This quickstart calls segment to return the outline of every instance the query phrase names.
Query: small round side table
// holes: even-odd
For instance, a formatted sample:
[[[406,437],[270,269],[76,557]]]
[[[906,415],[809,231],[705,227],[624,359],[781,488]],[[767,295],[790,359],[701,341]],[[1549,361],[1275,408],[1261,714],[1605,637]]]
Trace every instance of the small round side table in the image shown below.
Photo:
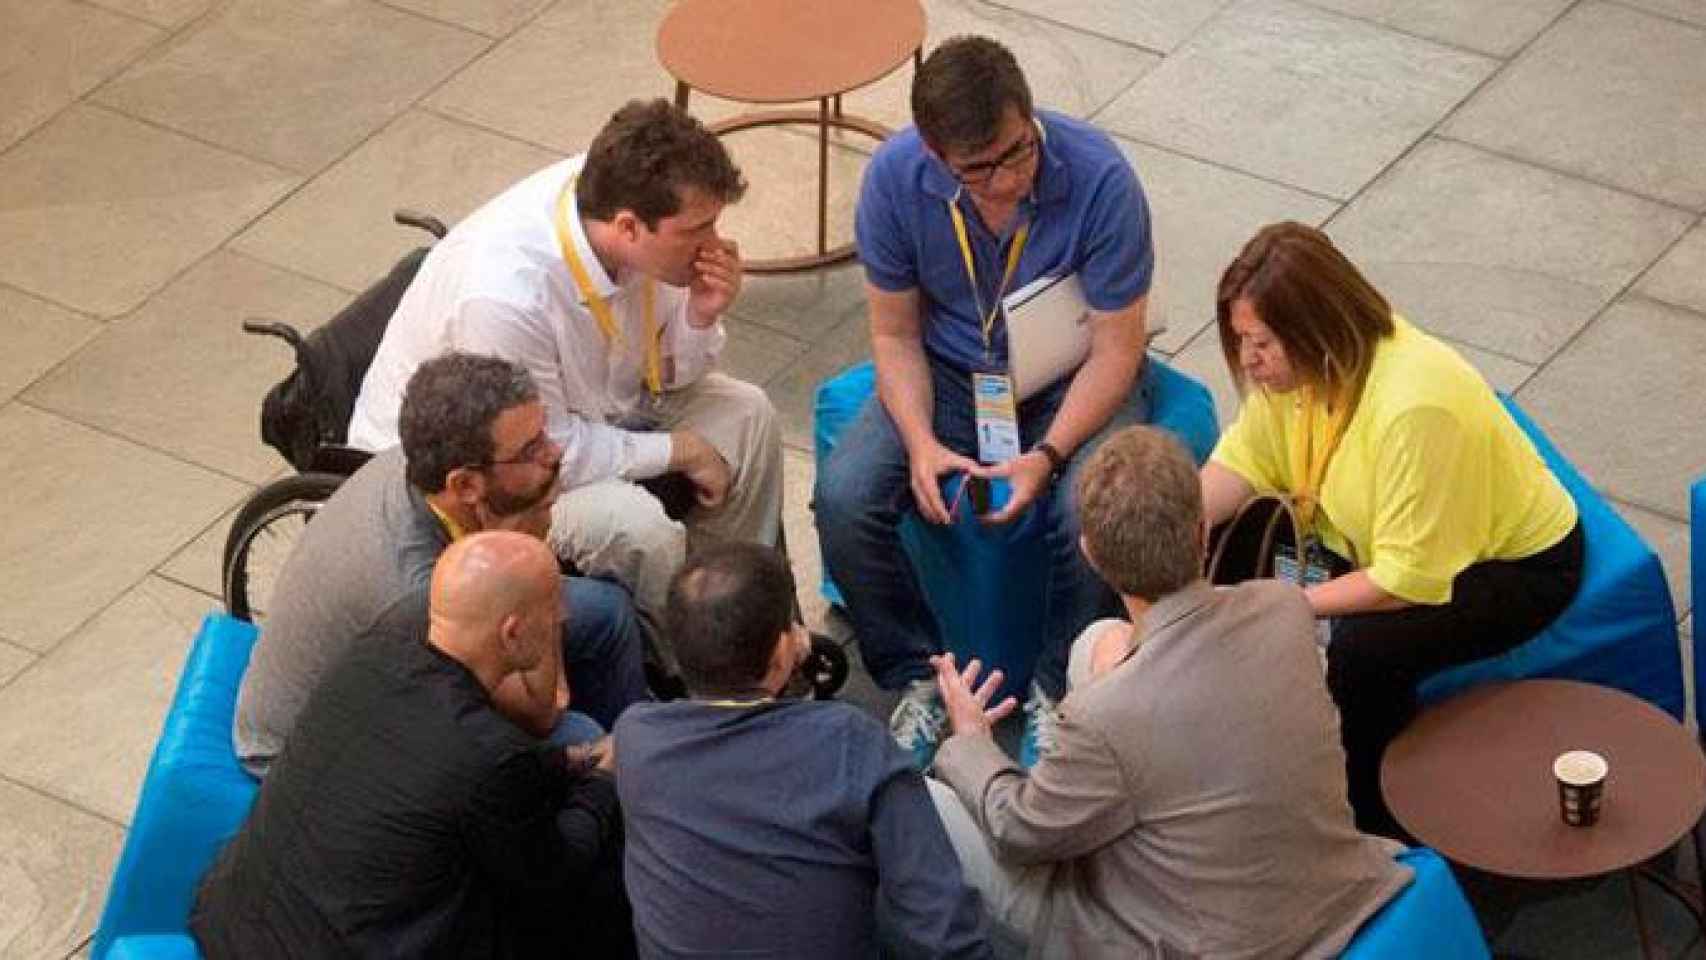
[[[1644,957],[1653,955],[1636,878],[1637,871],[1679,899],[1706,929],[1698,893],[1641,864],[1675,844],[1695,827],[1706,807],[1706,760],[1697,741],[1672,717],[1644,701],[1612,688],[1564,680],[1536,679],[1477,688],[1423,712],[1388,748],[1382,763],[1381,786],[1392,813],[1412,835],[1451,860],[1493,874],[1514,878],[1560,880],[1626,872]],[[1606,758],[1609,768],[1599,823],[1590,827],[1571,827],[1562,822],[1552,763],[1557,754],[1574,749],[1592,750]]]
[[[841,95],[885,77],[909,58],[919,64],[926,20],[918,0],[677,0],[660,25],[656,43],[660,61],[677,81],[676,105],[685,111],[692,89],[744,103],[775,104],[817,100],[818,110],[774,110],[750,112],[709,126],[716,135],[769,125],[811,123],[818,126],[818,211],[817,250],[813,254],[746,262],[745,269],[757,273],[799,271],[843,261],[855,255],[851,242],[832,249],[827,246],[828,130],[832,126],[883,140],[893,131],[871,120],[842,113]]]

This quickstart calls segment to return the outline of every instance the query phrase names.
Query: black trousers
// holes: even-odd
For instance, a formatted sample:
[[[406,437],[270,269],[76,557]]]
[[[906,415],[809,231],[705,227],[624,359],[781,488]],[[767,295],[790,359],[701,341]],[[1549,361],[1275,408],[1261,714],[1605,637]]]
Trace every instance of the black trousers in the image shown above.
[[[1540,553],[1519,560],[1481,562],[1464,569],[1453,581],[1452,600],[1444,605],[1416,605],[1398,611],[1347,616],[1335,619],[1328,654],[1327,683],[1341,714],[1341,736],[1346,755],[1349,797],[1360,830],[1405,838],[1385,804],[1379,785],[1380,764],[1385,749],[1418,711],[1417,686],[1428,677],[1453,666],[1498,655],[1526,641],[1550,624],[1576,595],[1583,574],[1584,540],[1579,522],[1563,540]]]

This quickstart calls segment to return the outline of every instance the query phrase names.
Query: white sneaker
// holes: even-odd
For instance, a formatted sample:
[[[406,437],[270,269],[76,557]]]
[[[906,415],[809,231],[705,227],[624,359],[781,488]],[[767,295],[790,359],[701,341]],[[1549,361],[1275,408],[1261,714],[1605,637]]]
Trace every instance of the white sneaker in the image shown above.
[[[932,679],[922,679],[910,682],[890,718],[889,727],[895,742],[911,754],[915,768],[922,772],[930,767],[947,721],[946,712],[940,701],[936,682]]]

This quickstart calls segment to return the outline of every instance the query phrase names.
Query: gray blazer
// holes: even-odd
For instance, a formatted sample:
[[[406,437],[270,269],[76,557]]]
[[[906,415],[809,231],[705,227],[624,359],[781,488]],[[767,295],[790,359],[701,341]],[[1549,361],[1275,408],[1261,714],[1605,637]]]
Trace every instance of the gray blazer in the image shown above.
[[[1144,617],[1141,644],[1129,658],[1101,677],[1071,691],[1060,706],[1057,744],[1026,776],[988,736],[955,735],[937,753],[936,770],[972,812],[1003,865],[1053,864],[1044,905],[1030,940],[1033,957],[1331,957],[1341,951],[1363,921],[1409,882],[1410,870],[1392,860],[1400,845],[1357,832],[1348,803],[1337,712],[1324,685],[1311,610],[1296,587],[1260,580],[1220,591],[1201,581],[1161,600]]]

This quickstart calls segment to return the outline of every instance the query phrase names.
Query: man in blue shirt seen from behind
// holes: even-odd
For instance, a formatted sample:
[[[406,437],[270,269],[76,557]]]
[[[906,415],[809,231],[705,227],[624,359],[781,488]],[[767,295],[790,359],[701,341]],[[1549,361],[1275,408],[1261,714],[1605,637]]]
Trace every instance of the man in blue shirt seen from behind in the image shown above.
[[[900,546],[898,523],[913,508],[929,524],[951,522],[939,483],[948,474],[1005,479],[1011,498],[984,519],[1003,524],[1032,509],[1044,509],[1050,562],[1045,635],[1027,708],[1025,752],[1046,741],[1054,704],[1064,693],[1067,649],[1079,629],[1117,608],[1116,600],[1080,556],[1071,482],[1091,449],[1122,427],[1148,420],[1147,403],[1139,388],[1153,257],[1147,205],[1137,176],[1111,139],[1084,122],[1033,106],[1028,85],[1012,54],[991,39],[963,35],[940,44],[915,74],[911,97],[915,124],[882,144],[865,175],[856,214],[856,239],[865,274],[878,395],[843,436],[818,479],[816,513],[828,572],[840,586],[870,674],[882,688],[904,690],[890,730],[921,767],[929,765],[943,721],[928,658],[942,649],[934,620]],[[1016,437],[995,449],[979,449],[985,421],[974,416],[973,380],[979,377],[979,397],[1011,369],[1004,298],[1050,278],[1077,278],[1089,309],[1087,355],[1079,366],[1016,403]]]
[[[963,884],[959,864],[921,778],[879,723],[846,703],[777,699],[809,648],[809,635],[793,614],[794,581],[780,553],[760,545],[727,541],[690,558],[671,584],[665,620],[691,698],[633,705],[619,719],[614,735],[617,784],[627,835],[625,868],[640,956],[648,958],[716,956],[830,960],[889,956],[988,957],[976,895]]]

